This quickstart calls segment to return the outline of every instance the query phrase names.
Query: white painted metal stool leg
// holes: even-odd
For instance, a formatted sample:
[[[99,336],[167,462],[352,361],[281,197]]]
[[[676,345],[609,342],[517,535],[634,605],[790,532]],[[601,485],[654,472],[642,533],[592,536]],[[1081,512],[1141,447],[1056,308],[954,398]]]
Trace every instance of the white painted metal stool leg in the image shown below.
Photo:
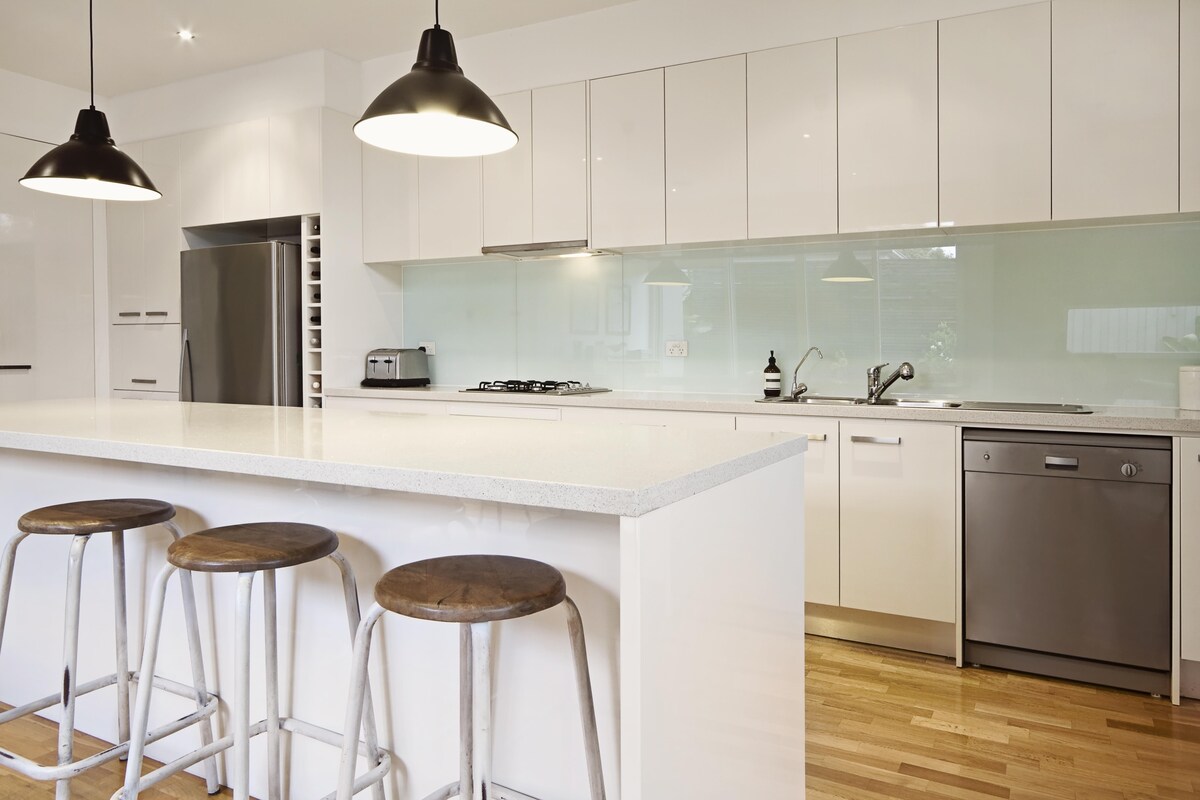
[[[251,606],[254,572],[239,573],[236,601],[235,676],[234,705],[231,723],[233,739],[233,749],[230,767],[231,774],[231,786],[235,800],[249,800],[249,696]]]
[[[571,642],[576,676],[579,706],[585,742],[585,749],[589,778],[589,787],[591,800],[605,800],[605,794],[595,711],[590,678],[582,619],[577,607],[570,597],[566,597],[564,601],[568,616],[568,629]]]
[[[83,557],[90,535],[78,535],[73,538],[69,555],[63,648],[63,677],[61,697],[62,712],[59,724],[58,747],[58,765],[69,765],[73,759],[74,724],[76,700],[80,601]],[[70,800],[70,777],[65,777],[56,782],[56,800]]]
[[[124,531],[113,531],[111,535],[113,566],[115,637],[118,738],[119,742],[129,741],[130,689],[131,676],[129,665],[124,537]]]
[[[131,721],[130,744],[127,761],[123,796],[127,798],[137,797],[148,724],[150,697],[153,687],[151,680],[139,680],[135,708]],[[145,636],[140,675],[147,676],[154,674],[161,630],[167,584],[176,568],[168,563],[159,574],[152,589],[149,608],[145,621]]]
[[[466,799],[469,786],[471,800],[491,800],[494,796],[491,774],[491,623],[484,622],[470,625],[472,659],[471,664],[472,679],[470,701],[472,716],[470,751],[471,772],[470,783],[460,783],[460,797]]]
[[[15,563],[16,550],[20,544],[29,534],[22,532],[13,536],[5,545],[2,556],[0,556],[0,647],[2,647],[4,633],[11,590],[11,586]]]
[[[268,771],[268,800],[281,800],[281,755],[279,706],[278,697],[278,645],[275,570],[264,570],[263,574],[266,698],[268,751],[267,767]]]

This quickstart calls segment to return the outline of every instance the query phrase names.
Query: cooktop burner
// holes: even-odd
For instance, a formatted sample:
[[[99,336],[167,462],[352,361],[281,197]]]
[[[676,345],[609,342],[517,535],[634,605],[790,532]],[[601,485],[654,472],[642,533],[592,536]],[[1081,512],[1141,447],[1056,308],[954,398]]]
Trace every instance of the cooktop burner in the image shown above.
[[[462,389],[463,392],[491,392],[537,394],[554,395],[575,395],[607,392],[612,390],[606,388],[596,387],[576,381],[536,380],[502,380],[498,381],[482,382],[475,388]]]

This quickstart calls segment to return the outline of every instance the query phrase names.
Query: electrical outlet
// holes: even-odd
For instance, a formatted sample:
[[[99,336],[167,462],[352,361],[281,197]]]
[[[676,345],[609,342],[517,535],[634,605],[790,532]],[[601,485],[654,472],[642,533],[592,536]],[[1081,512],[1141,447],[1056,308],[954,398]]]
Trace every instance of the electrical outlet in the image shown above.
[[[688,342],[685,340],[668,340],[666,343],[666,357],[688,357]]]
[[[428,356],[434,356],[436,353],[435,341],[420,341],[418,344],[419,348],[423,348]]]

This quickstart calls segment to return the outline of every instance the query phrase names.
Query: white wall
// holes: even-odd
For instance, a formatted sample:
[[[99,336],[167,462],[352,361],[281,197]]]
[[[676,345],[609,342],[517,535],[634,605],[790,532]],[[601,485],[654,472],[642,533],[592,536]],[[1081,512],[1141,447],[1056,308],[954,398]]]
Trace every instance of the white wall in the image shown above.
[[[465,74],[487,91],[496,94],[640,70],[990,10],[1028,4],[1027,0],[747,0],[636,0],[625,4],[516,29],[457,41],[456,45]],[[370,98],[410,69],[416,53],[412,50],[363,62],[364,97]],[[454,32],[453,10],[443,9],[446,28]]]
[[[8,134],[57,144],[67,140],[73,130],[78,111],[89,104],[88,93],[68,87],[0,69],[0,107],[5,109],[0,121],[0,133]],[[105,98],[97,98],[97,107],[105,111]]]

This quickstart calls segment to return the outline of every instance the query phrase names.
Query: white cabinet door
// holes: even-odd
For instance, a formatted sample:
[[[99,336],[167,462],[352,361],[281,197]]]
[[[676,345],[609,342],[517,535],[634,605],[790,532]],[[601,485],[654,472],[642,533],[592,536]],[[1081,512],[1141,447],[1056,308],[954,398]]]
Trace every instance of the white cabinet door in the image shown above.
[[[591,228],[593,246],[600,248],[664,244],[666,240],[665,195],[664,70],[658,69],[590,81]]]
[[[739,240],[747,237],[746,56],[740,55],[668,67],[665,72],[666,212],[666,240],[671,243]]]
[[[838,194],[837,157],[837,44],[833,39],[752,53],[747,56],[748,234],[750,239],[837,233]]]
[[[840,427],[841,513],[841,605],[845,607],[943,622],[955,621],[956,522],[955,428],[949,425],[887,421],[842,420]]]
[[[480,255],[482,231],[482,210],[481,161],[480,157],[456,158],[418,157],[419,257],[425,259],[476,257]]]
[[[362,162],[363,202],[362,213],[363,259],[368,263],[416,260],[419,256],[418,241],[418,157],[400,154],[361,144]]]
[[[937,23],[928,23],[844,37],[838,39],[839,195],[839,231],[848,232],[935,227],[938,221],[937,70]]]
[[[181,162],[181,189],[180,208],[181,226],[188,227],[215,224],[225,221],[223,201],[224,193],[223,176],[226,140],[223,127],[185,133],[180,137]]]
[[[839,465],[839,420],[807,417],[785,417],[773,415],[739,415],[736,419],[737,431],[786,432],[807,435],[809,440],[805,455],[804,488],[804,560],[805,598],[807,602],[836,606],[840,603],[839,574],[840,570]],[[788,525],[792,520],[778,520],[779,525]]]
[[[1179,208],[1179,0],[1054,0],[1052,13],[1053,137],[1053,217],[1058,220],[1177,212]]]
[[[1037,4],[943,20],[939,24],[939,130],[940,222],[942,226],[995,224],[1050,220],[1051,143],[1050,2]]]
[[[180,222],[181,198],[180,136],[172,136],[143,142],[143,167],[148,171],[163,197],[153,202],[138,204],[144,208],[141,248],[143,268],[142,321],[156,323],[178,323],[180,319],[180,253],[184,246]],[[108,209],[110,215],[116,203],[110,203]]]
[[[225,143],[225,158],[221,173],[223,185],[223,222],[264,219],[270,216],[270,136],[268,119],[264,118],[225,126],[221,135]]]
[[[1200,0],[1181,0],[1180,11],[1180,145],[1180,212],[1200,212]]]
[[[534,145],[532,178],[533,182],[533,242],[547,242],[588,240],[587,85],[584,81],[532,90],[532,130]]]
[[[320,110],[315,108],[269,117],[269,217],[295,216],[319,213],[321,209],[321,133]]]
[[[142,143],[131,143],[121,147],[129,156],[142,165],[155,184],[164,194],[163,198],[148,203],[132,202],[111,202],[106,204],[106,221],[108,260],[108,287],[110,322],[117,324],[144,322],[145,300],[145,257],[144,240],[145,206],[159,203],[166,199],[166,191],[160,184],[161,178],[157,170],[146,164]]]
[[[516,146],[504,152],[482,158],[483,190],[483,245],[498,246],[533,242],[533,208],[534,204],[533,171],[534,149],[537,143],[532,133],[532,92],[526,91],[492,98],[519,137]]]
[[[172,324],[149,324],[145,325],[120,325],[110,326],[110,349],[111,385],[113,390],[130,390],[164,392],[178,392],[180,342],[180,326]]]

